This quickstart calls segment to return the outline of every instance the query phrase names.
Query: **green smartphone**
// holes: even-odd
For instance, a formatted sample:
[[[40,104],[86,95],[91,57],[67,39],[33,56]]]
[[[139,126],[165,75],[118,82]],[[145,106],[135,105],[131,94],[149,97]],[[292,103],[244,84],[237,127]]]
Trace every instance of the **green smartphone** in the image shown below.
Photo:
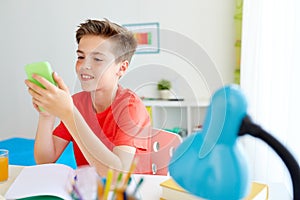
[[[53,71],[49,62],[34,62],[36,63],[27,64],[25,67],[25,71],[29,80],[39,86],[43,88],[45,88],[41,83],[31,77],[33,76],[31,75],[35,74],[39,75],[43,77],[53,84],[56,85],[57,85],[53,78],[52,73],[53,75]]]
[[[47,62],[34,62],[36,63],[27,64],[25,67],[25,71],[29,80],[39,86],[43,88],[45,88],[42,84],[32,77],[33,74],[35,74],[39,75],[43,77],[56,86],[57,86],[56,82],[54,80],[52,75],[53,73],[53,71],[50,64]],[[43,111],[45,110],[41,107],[39,107],[40,111],[44,112]]]

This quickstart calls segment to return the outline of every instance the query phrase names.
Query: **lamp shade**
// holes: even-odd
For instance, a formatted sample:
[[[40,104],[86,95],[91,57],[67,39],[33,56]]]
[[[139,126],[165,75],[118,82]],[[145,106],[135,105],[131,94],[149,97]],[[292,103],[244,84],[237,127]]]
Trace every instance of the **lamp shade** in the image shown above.
[[[236,85],[228,85],[216,91],[212,97],[211,102],[206,115],[203,126],[203,130],[188,136],[176,150],[173,155],[169,164],[169,170],[170,174],[175,181],[186,190],[195,195],[207,199],[240,199],[247,195],[250,188],[250,183],[248,165],[244,152],[237,142],[238,134],[242,120],[247,115],[247,104],[244,96]]]

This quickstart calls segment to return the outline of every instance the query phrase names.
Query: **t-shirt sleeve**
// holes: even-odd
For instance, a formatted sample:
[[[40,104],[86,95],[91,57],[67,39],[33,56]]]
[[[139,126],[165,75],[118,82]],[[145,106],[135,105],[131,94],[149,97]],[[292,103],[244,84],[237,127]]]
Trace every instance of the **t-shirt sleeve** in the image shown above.
[[[61,121],[59,125],[54,129],[53,134],[54,135],[59,137],[68,141],[71,141],[72,139],[72,138],[68,130],[65,126],[63,122]]]

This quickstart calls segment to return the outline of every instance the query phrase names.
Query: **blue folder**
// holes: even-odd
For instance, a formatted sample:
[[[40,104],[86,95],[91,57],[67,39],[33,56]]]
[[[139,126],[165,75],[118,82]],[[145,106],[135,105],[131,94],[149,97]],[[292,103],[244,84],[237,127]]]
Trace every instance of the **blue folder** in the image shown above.
[[[18,137],[14,137],[4,140],[0,141],[0,149],[5,149],[9,150],[9,164],[12,165],[18,165],[27,166],[36,165],[36,163],[34,159],[34,139],[22,138]],[[66,148],[63,153],[57,161],[56,163],[59,163],[67,165],[73,168],[74,169],[77,167],[76,164],[73,151],[73,146],[72,141]]]

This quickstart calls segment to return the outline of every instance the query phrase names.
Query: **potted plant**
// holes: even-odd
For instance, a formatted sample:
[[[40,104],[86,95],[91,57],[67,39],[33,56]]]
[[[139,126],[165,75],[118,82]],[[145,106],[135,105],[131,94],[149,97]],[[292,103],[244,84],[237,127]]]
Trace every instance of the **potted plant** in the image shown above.
[[[160,94],[160,97],[163,99],[169,99],[170,95],[170,91],[171,87],[172,86],[170,81],[165,79],[161,79],[157,84],[157,88]]]

